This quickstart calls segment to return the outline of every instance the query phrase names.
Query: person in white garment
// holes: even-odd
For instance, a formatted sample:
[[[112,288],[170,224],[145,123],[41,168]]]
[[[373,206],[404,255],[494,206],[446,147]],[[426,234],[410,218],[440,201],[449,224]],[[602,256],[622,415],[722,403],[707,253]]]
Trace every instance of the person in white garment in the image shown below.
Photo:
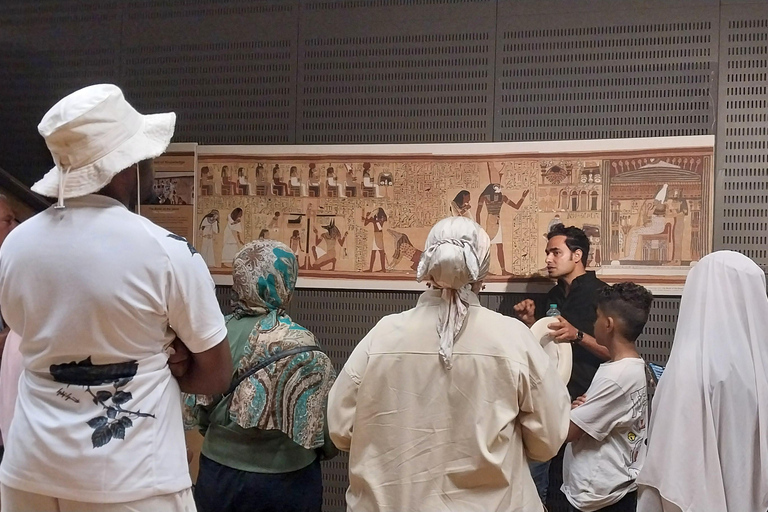
[[[58,203],[23,223],[6,238],[0,254],[0,305],[9,327],[21,336],[22,368],[15,411],[0,472],[2,512],[61,512],[194,511],[181,414],[181,392],[214,394],[224,392],[231,381],[232,365],[223,317],[216,299],[213,281],[199,253],[186,241],[131,211],[152,195],[153,173],[150,159],[164,153],[174,131],[175,114],[141,115],[128,104],[117,86],[104,84],[86,87],[62,99],[47,112],[38,126],[56,165],[31,187],[34,192],[57,199]]]
[[[417,271],[417,280],[428,282],[432,289],[422,294],[415,309],[383,318],[354,349],[329,394],[328,420],[331,439],[340,450],[349,451],[349,488],[346,495],[348,511],[400,511],[527,512],[544,510],[527,466],[527,459],[550,460],[564,442],[568,430],[569,395],[553,364],[524,323],[481,307],[477,294],[488,271],[490,238],[478,224],[464,217],[451,217],[438,222],[430,232]]]
[[[637,497],[635,479],[642,466],[646,453],[647,397],[645,363],[638,353],[635,343],[648,319],[653,297],[644,287],[629,282],[603,287],[597,296],[597,318],[595,322],[595,338],[597,343],[607,348],[610,354],[610,360],[600,365],[586,393],[573,401],[568,439],[563,462],[563,481],[562,490],[575,512],[635,512]]]
[[[669,361],[660,380],[653,399],[646,461],[637,479],[640,492],[637,510],[641,512],[739,512],[768,510],[768,339],[768,303],[764,271],[745,255],[729,251],[720,251],[705,256],[689,272],[682,295],[674,341]]]
[[[202,239],[200,254],[208,267],[215,267],[214,238],[219,232],[219,210],[213,209],[201,219],[199,227]]]
[[[232,210],[227,219],[227,224],[225,227],[222,254],[221,260],[222,266],[226,266],[231,267],[233,263],[234,258],[237,253],[244,245],[242,238],[242,233],[243,229],[242,224],[243,210],[239,207]]]

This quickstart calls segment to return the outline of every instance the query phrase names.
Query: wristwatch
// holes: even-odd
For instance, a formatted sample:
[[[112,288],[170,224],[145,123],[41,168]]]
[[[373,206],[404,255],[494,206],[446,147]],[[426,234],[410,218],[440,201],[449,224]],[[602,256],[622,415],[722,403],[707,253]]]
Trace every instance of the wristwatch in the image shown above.
[[[583,340],[584,335],[583,331],[579,330],[577,332],[576,338],[570,342],[573,344],[577,344],[582,342]]]

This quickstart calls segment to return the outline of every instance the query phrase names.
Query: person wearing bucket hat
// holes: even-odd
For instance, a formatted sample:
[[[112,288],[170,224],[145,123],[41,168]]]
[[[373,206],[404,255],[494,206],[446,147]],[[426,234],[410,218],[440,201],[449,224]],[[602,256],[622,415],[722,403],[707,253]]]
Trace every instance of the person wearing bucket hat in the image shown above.
[[[215,394],[227,389],[233,367],[224,322],[214,291],[213,281],[201,256],[185,241],[130,210],[152,194],[153,174],[150,160],[164,152],[174,132],[175,113],[142,115],[129,104],[117,86],[104,84],[83,88],[62,99],[47,112],[38,126],[56,165],[31,188],[37,193],[57,199],[57,204],[22,224],[8,236],[0,254],[0,306],[10,327],[21,335],[23,366],[16,409],[0,474],[0,498],[4,512],[33,510],[194,511],[182,423],[180,392]]]
[[[546,460],[554,455],[565,440],[569,423],[569,399],[565,385],[529,329],[520,321],[482,307],[477,295],[489,270],[491,239],[476,222],[465,217],[451,217],[438,222],[429,233],[417,270],[417,280],[430,282],[431,289],[422,294],[415,309],[383,318],[354,349],[330,391],[328,405],[328,431],[336,447],[349,453],[350,486],[346,494],[348,511],[367,510],[408,511],[542,511],[543,507],[527,467],[527,458]]]

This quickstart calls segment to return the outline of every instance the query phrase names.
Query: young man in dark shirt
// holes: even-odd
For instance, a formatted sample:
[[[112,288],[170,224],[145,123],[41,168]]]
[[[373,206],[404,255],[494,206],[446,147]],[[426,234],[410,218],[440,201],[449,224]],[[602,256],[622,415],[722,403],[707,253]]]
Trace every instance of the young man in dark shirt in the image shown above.
[[[611,357],[606,348],[596,343],[594,336],[594,326],[598,293],[606,284],[595,276],[595,272],[586,270],[586,266],[590,243],[584,231],[573,226],[567,227],[561,224],[555,224],[547,235],[546,261],[549,277],[557,279],[557,285],[551,289],[542,301],[527,299],[515,305],[514,310],[520,320],[530,326],[545,315],[551,304],[556,304],[561,315],[553,319],[550,327],[557,342],[573,344],[573,363],[571,377],[567,387],[572,400],[586,392],[599,365]],[[531,471],[542,501],[546,501],[548,482],[549,463],[531,463]]]

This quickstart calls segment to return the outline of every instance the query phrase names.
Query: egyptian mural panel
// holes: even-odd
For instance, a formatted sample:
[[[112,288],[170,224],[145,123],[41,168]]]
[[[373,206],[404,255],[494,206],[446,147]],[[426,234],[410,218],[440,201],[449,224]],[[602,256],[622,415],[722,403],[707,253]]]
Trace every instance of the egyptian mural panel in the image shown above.
[[[697,155],[679,154],[662,157],[647,157],[632,159],[610,159],[603,162],[603,169],[608,178],[608,195],[610,203],[609,236],[610,258],[628,264],[682,266],[699,260],[709,250],[709,193],[712,163],[709,155]]]
[[[557,223],[582,227],[590,238],[589,266],[611,281],[631,278],[643,282],[682,282],[690,265],[710,250],[713,147],[615,152],[483,155],[457,156],[390,154],[358,156],[341,155],[271,155],[262,148],[259,155],[199,154],[196,246],[214,273],[229,273],[235,253],[248,241],[258,238],[277,238],[297,253],[304,277],[412,281],[430,227],[444,216],[462,215],[477,221],[486,229],[492,241],[490,282],[511,281],[545,275],[546,232]]]

